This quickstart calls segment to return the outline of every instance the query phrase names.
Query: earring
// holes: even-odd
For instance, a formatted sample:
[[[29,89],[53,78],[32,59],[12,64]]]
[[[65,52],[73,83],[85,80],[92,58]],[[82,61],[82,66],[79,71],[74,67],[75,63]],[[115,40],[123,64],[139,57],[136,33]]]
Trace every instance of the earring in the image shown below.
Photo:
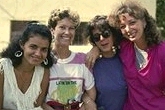
[[[46,65],[48,64],[48,59],[47,58],[42,62]]]
[[[17,58],[22,56],[23,52],[22,54],[22,51],[16,51],[15,53],[15,57],[17,57]]]
[[[116,47],[114,46],[112,46],[112,51],[115,55],[116,53]]]

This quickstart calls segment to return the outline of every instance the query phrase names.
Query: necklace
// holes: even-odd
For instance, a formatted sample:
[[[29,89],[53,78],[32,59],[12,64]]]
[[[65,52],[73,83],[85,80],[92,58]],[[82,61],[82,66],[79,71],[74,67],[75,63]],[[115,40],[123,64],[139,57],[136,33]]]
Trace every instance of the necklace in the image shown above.
[[[17,84],[20,90],[24,93],[26,92],[30,85],[32,80],[34,69],[30,71],[25,72],[21,71],[19,71],[19,70],[15,68],[14,70],[17,82]]]

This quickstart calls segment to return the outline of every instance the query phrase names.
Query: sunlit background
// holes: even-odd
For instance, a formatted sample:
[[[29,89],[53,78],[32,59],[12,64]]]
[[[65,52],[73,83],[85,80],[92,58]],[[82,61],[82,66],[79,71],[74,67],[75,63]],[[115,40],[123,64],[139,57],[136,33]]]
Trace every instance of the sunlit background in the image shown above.
[[[75,39],[71,47],[70,46],[71,50],[76,51],[88,52],[91,47],[92,46],[88,43],[87,36],[84,35],[85,27],[86,23],[97,14],[108,15],[118,3],[120,3],[124,0],[0,0],[0,47],[0,51],[7,46],[12,37],[21,34],[22,30],[26,24],[26,23],[30,21],[35,20],[39,21],[45,24],[47,24],[47,22],[49,15],[51,11],[52,10],[56,8],[62,8],[69,7],[70,9],[78,12],[80,16],[82,22],[76,33]],[[146,7],[151,15],[155,18],[156,8],[156,0],[134,0],[138,2],[139,2]]]

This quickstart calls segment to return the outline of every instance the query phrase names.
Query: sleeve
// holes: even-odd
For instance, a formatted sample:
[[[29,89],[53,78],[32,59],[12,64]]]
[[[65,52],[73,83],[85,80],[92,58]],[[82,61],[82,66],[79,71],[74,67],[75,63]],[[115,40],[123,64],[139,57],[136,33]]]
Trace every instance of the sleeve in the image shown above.
[[[94,85],[95,84],[93,75],[88,68],[84,65],[84,84],[85,88],[83,89],[88,90],[90,90]]]

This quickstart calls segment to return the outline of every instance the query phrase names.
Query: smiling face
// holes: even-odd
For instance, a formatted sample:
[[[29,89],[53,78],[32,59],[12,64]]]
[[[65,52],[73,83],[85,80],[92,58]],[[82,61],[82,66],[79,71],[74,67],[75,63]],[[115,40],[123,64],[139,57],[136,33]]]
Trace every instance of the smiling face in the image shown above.
[[[125,37],[131,41],[136,42],[138,42],[145,39],[144,32],[144,30],[146,23],[145,21],[140,19],[135,19],[132,15],[131,17],[128,13],[124,13],[119,16],[120,23],[120,27],[121,31],[124,36]]]
[[[68,18],[65,18],[57,22],[57,24],[55,28],[53,29],[52,29],[54,37],[55,37],[55,42],[56,46],[69,46],[73,40],[75,35],[75,29],[76,31],[75,26],[75,25],[72,21],[72,20]]]
[[[21,45],[21,47],[23,51],[24,55],[22,59],[22,63],[26,63],[30,65],[37,66],[35,65],[40,65],[47,56],[49,46],[49,42],[48,39],[44,38],[41,36],[37,34],[35,36],[34,34],[32,38],[31,36],[27,42],[26,41],[24,45]]]

